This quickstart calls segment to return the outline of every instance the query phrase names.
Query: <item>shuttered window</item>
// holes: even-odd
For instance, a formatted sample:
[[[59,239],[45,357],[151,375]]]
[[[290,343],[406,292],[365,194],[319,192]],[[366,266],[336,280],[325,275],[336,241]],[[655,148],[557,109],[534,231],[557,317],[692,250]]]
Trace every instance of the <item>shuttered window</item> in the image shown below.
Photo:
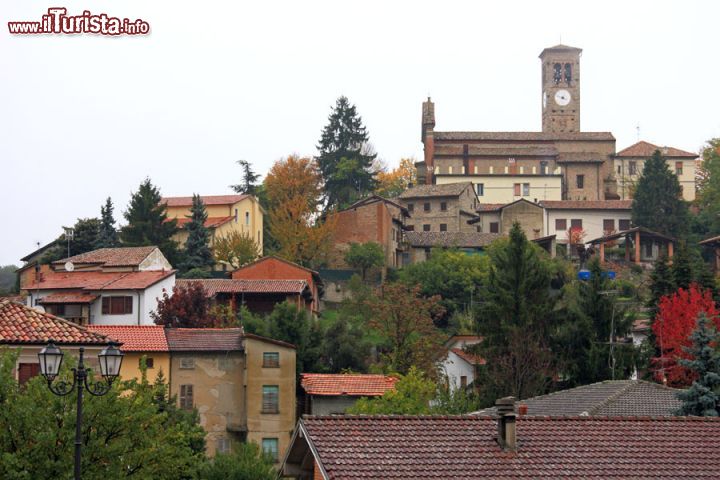
[[[40,365],[37,363],[20,363],[18,367],[18,381],[20,385],[24,384],[30,379],[40,373],[39,368]]]
[[[185,409],[192,409],[194,406],[193,385],[191,384],[180,385],[180,399],[179,397],[180,404],[180,408]]]
[[[603,228],[604,232],[613,232],[615,228],[615,223],[614,219],[604,219],[603,222]]]
[[[497,222],[491,222],[489,226],[490,228],[490,233],[499,233],[499,223]]]
[[[109,315],[132,314],[133,310],[133,298],[130,296],[107,296],[102,298],[102,314]]]
[[[264,385],[263,388],[262,409],[262,413],[278,413],[279,409],[279,387],[275,385]]]
[[[263,367],[268,368],[275,368],[279,367],[279,352],[263,352]]]
[[[565,231],[567,228],[567,220],[565,219],[556,219],[555,222],[555,230],[558,231]]]
[[[262,450],[264,454],[271,458],[273,462],[278,462],[278,438],[262,438]]]

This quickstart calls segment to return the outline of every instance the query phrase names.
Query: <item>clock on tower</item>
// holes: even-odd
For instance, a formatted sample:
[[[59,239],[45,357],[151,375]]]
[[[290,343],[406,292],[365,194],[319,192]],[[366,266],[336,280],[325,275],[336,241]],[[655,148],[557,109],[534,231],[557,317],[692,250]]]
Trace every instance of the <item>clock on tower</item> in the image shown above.
[[[581,49],[564,45],[556,45],[556,46],[544,49],[539,57],[542,63],[542,131],[559,133],[580,131],[580,79],[579,62],[582,51]]]

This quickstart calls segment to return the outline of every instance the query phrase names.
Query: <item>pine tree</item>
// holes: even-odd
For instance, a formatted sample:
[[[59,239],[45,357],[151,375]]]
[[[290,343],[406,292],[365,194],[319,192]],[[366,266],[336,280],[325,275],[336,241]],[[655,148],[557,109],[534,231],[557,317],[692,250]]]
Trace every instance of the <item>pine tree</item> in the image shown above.
[[[650,283],[650,298],[648,299],[647,306],[650,310],[650,318],[654,318],[657,313],[658,306],[661,298],[675,291],[676,289],[674,278],[666,255],[663,254],[658,257],[654,264],[654,268],[650,274],[651,285]]]
[[[111,198],[108,197],[104,206],[101,206],[101,219],[95,248],[113,248],[118,246],[119,244],[118,234],[115,225],[115,220],[113,215],[114,207]]]
[[[632,223],[667,235],[678,236],[686,231],[688,220],[687,207],[682,198],[682,189],[676,175],[672,173],[660,151],[656,150],[651,157],[645,163],[642,175],[638,181],[632,206]]]
[[[704,312],[698,315],[697,326],[691,335],[692,347],[683,349],[691,356],[692,360],[680,359],[678,363],[688,368],[696,374],[697,378],[687,390],[679,393],[676,397],[683,402],[675,414],[690,416],[719,416],[720,396],[720,354],[715,347],[720,338],[713,324]]]
[[[318,147],[319,153],[317,160],[325,186],[326,204],[326,211],[334,208],[347,206],[355,200],[374,190],[376,182],[374,178],[373,163],[377,155],[369,152],[368,141],[369,137],[355,106],[351,104],[346,97],[342,96],[336,100],[336,104],[328,119],[328,123],[323,130]]]
[[[258,187],[257,182],[259,180],[260,176],[253,171],[250,163],[245,160],[240,160],[236,162],[241,166],[242,172],[242,179],[241,184],[231,185],[231,188],[237,193],[241,194],[256,195]]]
[[[153,245],[159,248],[171,264],[180,264],[177,243],[172,237],[178,232],[177,220],[167,218],[167,208],[162,202],[162,198],[159,191],[147,178],[140,186],[137,192],[132,194],[129,206],[124,216],[128,223],[121,229],[120,238],[124,246],[148,246]]]
[[[69,253],[68,250],[68,241],[65,233],[56,240],[56,244],[42,257],[41,263],[48,263],[84,253],[94,250],[101,225],[100,219],[94,218],[86,218],[82,219],[78,219],[72,228],[73,233],[69,243]]]
[[[185,245],[184,260],[182,266],[184,273],[194,269],[210,269],[214,263],[212,251],[209,246],[210,232],[205,226],[208,216],[203,201],[199,195],[194,194],[189,218],[190,220],[185,226],[188,236]]]
[[[673,262],[671,268],[674,286],[676,288],[682,288],[687,289],[694,280],[694,278],[690,253],[685,243],[684,242],[679,245],[675,254],[673,257]]]

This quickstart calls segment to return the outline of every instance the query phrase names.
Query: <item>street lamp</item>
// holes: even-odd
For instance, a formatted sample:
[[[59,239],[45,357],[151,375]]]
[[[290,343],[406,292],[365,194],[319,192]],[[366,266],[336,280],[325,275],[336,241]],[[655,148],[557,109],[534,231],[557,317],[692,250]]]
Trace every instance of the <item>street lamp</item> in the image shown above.
[[[88,382],[88,375],[89,370],[84,367],[84,347],[79,349],[79,360],[77,368],[72,368],[73,380],[72,385],[65,381],[59,381],[53,386],[54,380],[58,377],[64,354],[51,339],[47,346],[38,353],[41,374],[47,381],[50,391],[56,395],[61,396],[69,395],[77,387],[75,447],[74,472],[74,480],[81,480],[82,411],[83,389],[95,396],[102,396],[108,393],[114,380],[119,376],[123,355],[115,343],[109,343],[98,356],[100,365],[100,372],[106,382]]]

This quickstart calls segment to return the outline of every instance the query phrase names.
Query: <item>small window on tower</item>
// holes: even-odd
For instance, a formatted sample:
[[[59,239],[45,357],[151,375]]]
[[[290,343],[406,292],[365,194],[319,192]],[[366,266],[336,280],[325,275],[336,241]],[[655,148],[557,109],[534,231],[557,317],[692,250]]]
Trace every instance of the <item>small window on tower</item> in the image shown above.
[[[572,67],[570,63],[566,63],[565,66],[565,82],[569,85],[571,84],[572,76]]]

